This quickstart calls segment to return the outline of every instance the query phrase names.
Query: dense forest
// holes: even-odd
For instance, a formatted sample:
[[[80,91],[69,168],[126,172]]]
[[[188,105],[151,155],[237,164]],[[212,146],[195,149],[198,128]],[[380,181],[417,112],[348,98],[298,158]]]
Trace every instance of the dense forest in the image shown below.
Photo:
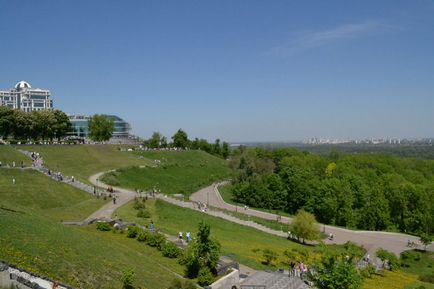
[[[230,164],[235,172],[233,180],[232,194],[235,201],[254,207],[285,211],[292,214],[302,208],[314,214],[320,222],[352,228],[371,230],[388,230],[412,233],[433,233],[434,223],[434,160],[404,159],[393,156],[362,154],[348,154],[333,152],[328,155],[321,155],[298,150],[294,148],[285,148],[272,150],[258,149],[236,149]]]

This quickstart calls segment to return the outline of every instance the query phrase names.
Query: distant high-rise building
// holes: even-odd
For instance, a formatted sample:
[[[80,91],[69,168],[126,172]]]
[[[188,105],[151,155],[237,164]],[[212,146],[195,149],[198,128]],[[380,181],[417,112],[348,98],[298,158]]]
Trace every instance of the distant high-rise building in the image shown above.
[[[14,109],[18,109],[27,112],[38,110],[49,110],[53,109],[53,102],[50,97],[51,95],[49,90],[41,89],[37,88],[33,89],[29,83],[25,81],[21,81],[16,84],[14,88],[6,91],[0,91],[0,105],[7,106]]]

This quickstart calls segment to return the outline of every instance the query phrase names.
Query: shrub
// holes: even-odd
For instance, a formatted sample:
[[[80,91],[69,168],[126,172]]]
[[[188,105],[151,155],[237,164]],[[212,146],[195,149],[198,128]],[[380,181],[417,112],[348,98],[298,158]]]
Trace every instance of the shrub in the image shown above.
[[[181,253],[181,249],[177,247],[174,243],[170,242],[168,242],[163,245],[162,246],[162,252],[163,256],[170,258],[177,258]]]
[[[139,232],[139,229],[137,227],[133,226],[129,226],[128,228],[127,235],[128,238],[136,238]]]
[[[138,210],[142,210],[146,209],[145,203],[144,202],[140,202],[136,199],[133,208],[134,206],[134,209]]]
[[[161,250],[162,246],[164,245],[166,241],[166,237],[163,235],[159,233],[149,234],[147,241],[147,244],[152,247],[156,247],[157,249]]]
[[[421,253],[414,251],[405,251],[400,254],[402,260],[410,260],[419,261],[421,258]]]
[[[360,271],[361,276],[364,278],[369,278],[376,273],[376,267],[374,265],[370,264],[368,265]]]
[[[263,255],[264,259],[263,264],[268,265],[272,265],[273,262],[277,260],[278,254],[274,251],[270,249],[264,249],[263,251]]]
[[[140,209],[137,214],[136,216],[140,218],[150,218],[150,213],[145,209]]]
[[[121,281],[123,285],[122,289],[130,289],[134,288],[133,286],[133,282],[135,274],[135,273],[133,269],[127,269],[125,270],[124,270],[121,277]]]
[[[208,267],[204,267],[200,269],[198,273],[198,284],[201,286],[207,286],[213,283],[214,279],[214,277],[209,268]]]
[[[387,260],[387,262],[388,266],[391,271],[399,267],[400,265],[399,259],[397,257],[394,253],[388,251],[381,248],[376,251],[377,258],[378,257],[385,265]]]
[[[111,229],[111,227],[109,223],[105,222],[97,222],[96,227],[97,230],[104,231],[110,231]]]
[[[143,242],[147,241],[150,234],[146,231],[142,231],[138,234],[137,239],[139,242]]]

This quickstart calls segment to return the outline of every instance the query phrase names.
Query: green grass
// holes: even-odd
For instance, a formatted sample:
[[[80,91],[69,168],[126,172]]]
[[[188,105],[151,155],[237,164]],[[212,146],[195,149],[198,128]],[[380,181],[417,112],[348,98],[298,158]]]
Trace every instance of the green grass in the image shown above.
[[[163,194],[172,194],[181,193],[187,196],[201,188],[211,184],[212,182],[226,178],[230,175],[230,170],[225,161],[221,159],[201,151],[153,151],[149,152],[134,153],[134,155],[153,160],[160,160],[154,167],[144,167],[146,168],[133,167],[121,169],[114,173],[110,173],[101,179],[107,183],[131,189],[151,190],[154,187],[159,188]]]
[[[14,169],[2,169],[0,175],[0,259],[24,269],[46,277],[66,283],[77,288],[121,288],[120,276],[122,271],[127,268],[133,268],[136,273],[136,286],[143,286],[156,289],[167,287],[175,276],[173,272],[183,274],[183,268],[174,260],[163,257],[159,251],[135,240],[126,238],[124,234],[97,231],[94,226],[83,227],[65,226],[60,223],[61,219],[70,219],[79,220],[86,217],[103,204],[102,200],[94,199],[89,195],[66,185],[52,180],[35,171]],[[11,178],[16,178],[16,185],[12,184]]]
[[[0,206],[36,214],[42,215],[57,221],[64,220],[83,220],[99,208],[104,205],[105,201],[94,198],[87,194],[66,184],[57,182],[48,178],[36,171],[28,169],[24,170],[18,169],[2,169],[0,176]],[[15,186],[12,182],[12,179],[16,180]]]
[[[283,251],[294,249],[302,252],[306,252],[309,256],[306,261],[309,263],[318,258],[319,254],[315,251],[315,247],[311,246],[306,246],[275,236],[262,232],[252,228],[240,225],[196,211],[175,206],[159,200],[148,200],[146,204],[147,210],[152,214],[150,219],[140,219],[135,216],[136,212],[133,208],[133,203],[128,204],[115,212],[120,218],[137,222],[141,224],[148,224],[152,218],[157,228],[168,234],[175,235],[180,231],[184,232],[189,231],[195,236],[196,235],[199,222],[203,221],[211,225],[211,235],[221,243],[222,247],[222,254],[229,256],[241,263],[256,269],[262,269],[277,268],[263,265],[262,250],[268,248],[276,251],[279,255],[279,259],[275,265],[280,266],[288,260],[283,255]],[[342,247],[330,246],[330,250],[342,250]]]
[[[412,252],[413,252],[419,256],[420,256],[420,260],[416,260],[411,258],[406,260],[402,260],[402,263],[406,265],[401,267],[404,272],[420,275],[427,274],[434,274],[434,252],[426,252],[422,251],[412,250]]]
[[[13,162],[15,161],[17,167],[21,166],[20,165],[21,160],[22,161],[28,166],[32,165],[31,164],[31,160],[23,154],[19,152],[11,146],[7,145],[0,145],[0,160],[2,163],[2,167],[6,166],[8,163],[11,167]]]
[[[60,171],[66,176],[73,176],[77,179],[88,183],[88,177],[97,173],[114,169],[125,167],[146,165],[150,164],[150,161],[133,153],[124,151],[120,151],[118,146],[110,145],[60,145],[56,146],[22,146],[21,149],[31,151],[39,152],[42,156],[46,165],[53,171]]]

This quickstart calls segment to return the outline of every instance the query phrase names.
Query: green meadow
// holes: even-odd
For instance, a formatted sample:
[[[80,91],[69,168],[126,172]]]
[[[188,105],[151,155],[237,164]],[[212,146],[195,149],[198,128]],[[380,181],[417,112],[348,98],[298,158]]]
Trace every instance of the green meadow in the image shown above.
[[[133,189],[150,190],[155,187],[165,194],[184,194],[186,197],[192,193],[216,181],[230,177],[230,170],[225,161],[202,151],[150,151],[148,152],[134,152],[131,154],[142,159],[152,160],[153,165],[146,167],[138,167],[136,166],[122,169],[106,174],[101,180],[108,184]]]

